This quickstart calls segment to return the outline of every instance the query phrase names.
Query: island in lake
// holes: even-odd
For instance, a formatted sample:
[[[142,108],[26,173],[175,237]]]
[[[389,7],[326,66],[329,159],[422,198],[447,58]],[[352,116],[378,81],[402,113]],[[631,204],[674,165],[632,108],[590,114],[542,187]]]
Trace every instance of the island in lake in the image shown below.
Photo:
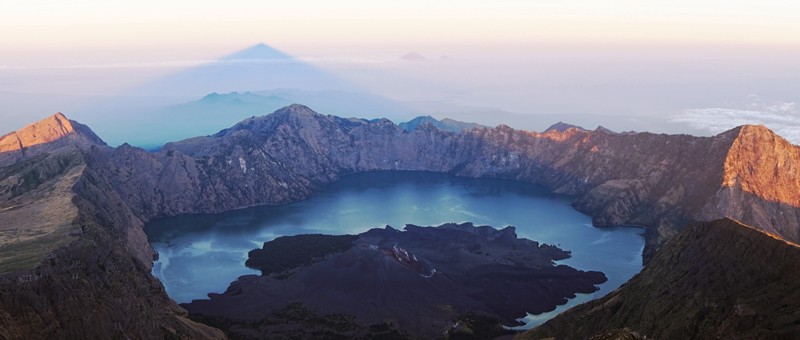
[[[514,226],[501,229],[467,223],[459,224],[449,223],[434,227],[406,226],[403,231],[389,227],[372,229],[357,235],[303,235],[280,237],[249,253],[248,266],[262,271],[262,275],[241,276],[222,294],[209,294],[210,299],[183,304],[193,318],[224,329],[230,336],[279,338],[300,333],[319,338],[353,338],[362,337],[401,338],[409,337],[438,338],[450,335],[485,338],[509,332],[501,325],[520,325],[518,319],[529,313],[536,314],[552,310],[577,294],[597,291],[597,285],[607,280],[603,272],[581,271],[555,262],[569,257],[571,253],[555,246],[517,237]]]

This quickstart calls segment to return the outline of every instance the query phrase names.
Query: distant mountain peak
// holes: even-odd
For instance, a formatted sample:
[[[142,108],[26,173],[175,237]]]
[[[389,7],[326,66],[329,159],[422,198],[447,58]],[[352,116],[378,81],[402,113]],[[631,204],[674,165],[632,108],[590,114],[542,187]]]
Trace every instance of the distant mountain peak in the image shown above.
[[[754,134],[764,136],[777,137],[779,136],[766,126],[762,124],[747,124],[739,127],[742,134]]]
[[[252,116],[243,120],[231,127],[220,131],[213,135],[213,137],[224,137],[238,132],[244,130],[253,130],[255,125],[259,127],[255,130],[271,129],[278,125],[286,122],[293,121],[302,125],[319,118],[323,116],[305,105],[295,103],[281,108],[270,114],[259,116]],[[169,146],[174,146],[174,143],[168,143]]]
[[[409,131],[413,131],[422,126],[427,125],[431,125],[439,129],[439,130],[448,131],[459,133],[462,131],[485,126],[475,123],[459,121],[447,118],[440,120],[428,115],[425,116],[419,116],[407,122],[400,123],[398,126],[404,130]]]
[[[276,111],[276,113],[316,113],[310,108],[304,105],[296,103],[294,103]]]
[[[579,126],[566,123],[560,121],[552,125],[543,132],[555,131],[558,132],[563,132],[569,129],[573,128],[584,131],[588,131],[587,130]]]
[[[41,144],[53,141],[73,132],[74,128],[71,122],[61,113],[57,112],[39,121],[3,136],[0,140],[0,152],[12,151],[35,145]]]
[[[232,92],[224,93],[213,92],[206,95],[200,99],[201,101],[210,102],[230,100],[237,100],[257,98],[264,97],[249,91],[238,92],[237,90]]]
[[[310,108],[304,105],[295,103],[290,105],[286,106],[275,111],[272,115],[281,116],[298,117],[307,116],[305,117],[312,116],[317,116],[321,115]]]
[[[617,134],[616,132],[605,127],[599,124],[595,130],[597,132],[602,132],[610,134]]]
[[[67,118],[64,114],[60,112],[57,112],[42,120],[45,121],[51,119],[52,119],[64,122],[65,120],[68,124],[68,120]]]
[[[0,166],[9,164],[19,159],[69,145],[74,145],[81,147],[92,145],[106,145],[103,141],[86,126],[68,119],[62,113],[58,112],[39,121],[0,137]]]
[[[792,144],[763,125],[743,125],[722,134],[734,137],[726,157],[723,176],[723,185],[730,188],[737,188],[767,200],[800,208],[800,170],[800,147]]]

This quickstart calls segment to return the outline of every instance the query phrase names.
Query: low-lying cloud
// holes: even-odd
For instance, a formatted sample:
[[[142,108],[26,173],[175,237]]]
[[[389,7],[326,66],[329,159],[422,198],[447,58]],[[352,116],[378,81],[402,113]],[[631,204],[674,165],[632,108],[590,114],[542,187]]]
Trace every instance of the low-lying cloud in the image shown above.
[[[800,145],[800,108],[795,102],[780,102],[769,104],[764,104],[757,100],[740,108],[705,108],[685,110],[683,113],[672,119],[673,122],[686,124],[693,129],[704,131],[715,134],[728,130],[737,126],[748,124],[763,124],[778,134],[796,145]]]

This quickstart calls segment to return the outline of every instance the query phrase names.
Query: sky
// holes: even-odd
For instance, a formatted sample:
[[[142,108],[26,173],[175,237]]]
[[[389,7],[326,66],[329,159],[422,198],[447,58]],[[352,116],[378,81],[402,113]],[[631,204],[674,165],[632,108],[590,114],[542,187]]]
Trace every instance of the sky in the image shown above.
[[[669,1],[639,0],[480,1],[468,0],[339,1],[206,1],[36,0],[30,1],[4,0],[0,19],[3,35],[0,41],[5,49],[20,49],[14,58],[24,57],[24,51],[66,49],[79,56],[78,48],[90,52],[101,48],[120,51],[183,46],[213,55],[217,47],[238,47],[258,42],[300,49],[310,48],[314,45],[331,46],[353,45],[428,46],[440,44],[476,46],[541,42],[607,43],[648,42],[735,44],[796,44],[800,39],[800,4],[794,1],[688,0]]]
[[[5,0],[0,5],[0,103],[0,134],[58,110],[80,115],[86,103],[101,97],[125,95],[132,88],[187,68],[193,67],[262,42],[324,69],[371,92],[399,100],[452,102],[470,108],[490,108],[522,114],[579,114],[651,118],[664,117],[695,132],[715,133],[730,124],[707,124],[708,120],[725,122],[731,114],[750,122],[769,121],[770,127],[798,120],[800,73],[800,1],[627,0],[491,1],[351,1],[233,1]],[[398,57],[412,51],[427,57],[429,62],[402,62]],[[776,111],[792,119],[773,120]]]

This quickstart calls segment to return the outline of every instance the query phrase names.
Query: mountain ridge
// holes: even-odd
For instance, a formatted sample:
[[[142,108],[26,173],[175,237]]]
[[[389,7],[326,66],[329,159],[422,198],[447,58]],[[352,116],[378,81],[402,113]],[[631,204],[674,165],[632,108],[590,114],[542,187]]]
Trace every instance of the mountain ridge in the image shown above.
[[[584,131],[586,131],[587,130],[579,126],[559,121],[551,126],[544,130],[544,132],[552,131],[559,132],[564,132],[570,129],[576,129]]]
[[[800,277],[792,274],[800,270],[800,246],[776,237],[754,227],[727,218],[715,221],[695,224],[685,230],[660,250],[646,268],[621,287],[603,298],[577,306],[519,337],[523,339],[538,339],[550,337],[561,339],[577,339],[588,338],[609,329],[629,329],[651,338],[677,338],[790,339],[800,336],[800,295],[795,288],[800,284]]]
[[[61,138],[64,146],[34,155],[26,154],[22,160],[0,169],[0,256],[0,338],[10,339],[81,338],[178,338],[217,339],[226,337],[219,330],[188,320],[186,312],[167,296],[162,285],[150,272],[154,255],[142,230],[143,222],[131,213],[105,179],[98,175],[86,162],[86,154],[104,146],[97,143],[81,149],[77,140]]]
[[[685,135],[661,135],[648,133],[614,134],[573,129],[540,133],[515,130],[506,126],[474,129],[458,134],[433,128],[404,131],[388,120],[366,121],[319,114],[300,104],[279,109],[273,114],[247,119],[213,136],[196,138],[167,144],[163,150],[171,150],[184,159],[180,171],[191,175],[188,179],[197,190],[207,190],[196,202],[175,203],[157,199],[170,207],[167,214],[216,211],[259,204],[280,204],[303,198],[323,189],[329,183],[348,173],[379,170],[421,170],[447,172],[469,177],[497,177],[543,184],[555,192],[577,196],[573,206],[593,217],[596,226],[640,225],[648,228],[646,258],[686,223],[728,216],[743,220],[792,240],[796,239],[798,210],[785,202],[767,202],[759,196],[745,197],[722,186],[724,175],[723,165],[732,146],[741,134],[741,128],[733,129],[713,137],[696,137]],[[153,206],[146,197],[132,205],[154,212],[164,210]],[[223,175],[240,179],[236,185],[214,173],[226,168],[239,169]],[[751,213],[741,208],[743,200],[757,202]],[[195,158],[208,158],[205,166],[190,166]],[[230,191],[240,192],[236,198],[221,199]],[[204,183],[216,183],[222,186],[209,191]],[[141,183],[118,184],[123,192],[128,185],[140,187]],[[777,217],[768,215],[767,211],[784,211]],[[148,183],[149,191],[157,191],[157,185]],[[162,215],[147,213],[145,219]],[[154,154],[151,158],[163,158],[163,154]],[[295,187],[282,187],[293,182]]]
[[[732,146],[725,164],[725,176],[723,185],[729,187],[740,187],[744,191],[752,193],[770,201],[786,203],[800,208],[800,195],[788,195],[785,190],[780,192],[778,188],[791,188],[793,192],[800,192],[800,165],[797,161],[800,157],[800,147],[793,145],[763,125],[747,125],[739,128],[739,135]],[[746,176],[745,174],[755,171],[764,174],[764,176]]]
[[[58,112],[43,119],[0,137],[0,166],[11,164],[28,156],[35,156],[68,145],[74,145],[84,148],[95,144],[106,145],[91,129],[84,125],[66,118],[62,113]]]
[[[575,207],[592,215],[594,224],[599,226],[628,224],[658,226],[655,238],[668,238],[682,224],[697,220],[728,216],[747,221],[795,242],[798,236],[796,204],[798,199],[792,190],[800,190],[798,169],[799,149],[764,127],[739,127],[713,137],[694,137],[682,135],[628,134],[609,134],[599,131],[567,129],[562,132],[551,130],[541,133],[520,131],[504,126],[474,129],[456,136],[435,128],[431,130],[405,131],[388,120],[369,121],[320,115],[304,105],[295,104],[283,108],[270,115],[248,118],[212,136],[192,138],[166,144],[163,151],[179,152],[184,171],[198,174],[198,168],[187,167],[197,157],[218,157],[223,154],[241,154],[243,150],[232,143],[245,142],[264,159],[284,153],[279,147],[265,150],[259,145],[280,135],[283,143],[294,140],[292,144],[311,147],[309,157],[325,159],[327,171],[316,174],[323,182],[306,177],[298,191],[309,194],[322,189],[324,185],[347,173],[376,170],[428,170],[448,172],[470,177],[492,176],[540,183],[559,193],[576,195]],[[164,153],[133,152],[134,157],[145,159],[143,163],[164,162]],[[394,162],[390,164],[388,159],[375,163],[382,155],[372,153],[376,147],[393,151]],[[737,200],[763,200],[763,207],[749,212]],[[229,164],[243,162],[239,168],[247,175],[249,156],[242,155],[237,159],[229,159]],[[663,182],[669,168],[677,166],[679,179]],[[781,211],[788,216],[778,223],[764,211]],[[704,166],[692,166],[688,155],[703,155]],[[125,147],[93,154],[131,153]],[[648,169],[625,169],[624,164],[647,164]],[[418,155],[427,147],[429,154],[444,156],[435,159]],[[786,167],[787,172],[766,168],[773,163]],[[475,147],[449,154],[455,145]],[[287,203],[283,201],[268,202],[240,202],[241,206],[268,203]],[[206,211],[187,207],[178,209],[184,213]],[[778,150],[772,161],[758,162],[770,156],[773,149]],[[303,167],[299,164],[281,171],[295,172]],[[274,164],[259,170],[268,178],[272,177],[268,171]],[[367,141],[373,137],[385,140],[377,145]],[[622,168],[615,169],[610,160],[622,163]],[[145,220],[161,214],[143,214]],[[761,145],[766,147],[757,150],[747,145]],[[332,155],[331,145],[341,150]],[[426,139],[428,145],[413,146]],[[359,137],[368,143],[360,146]],[[305,154],[308,148],[303,148],[297,152]],[[697,181],[701,184],[690,184],[684,181]],[[149,205],[142,201],[134,206]],[[789,188],[780,193],[776,188]],[[222,209],[234,207],[226,204]]]
[[[446,118],[439,120],[429,115],[427,116],[418,116],[409,121],[400,123],[397,125],[401,128],[407,131],[412,131],[424,124],[431,124],[441,130],[459,133],[465,130],[484,126],[476,123],[459,121],[454,119]]]
[[[58,195],[77,209],[78,217],[68,221],[68,244],[48,253],[63,261],[42,261],[32,269],[1,274],[0,288],[10,291],[14,300],[0,305],[0,324],[20,324],[21,320],[58,320],[53,311],[64,307],[71,290],[59,290],[50,297],[37,296],[47,282],[70,277],[62,271],[73,259],[87,277],[87,284],[74,289],[88,295],[101,293],[104,274],[91,271],[94,261],[116,266],[123,265],[116,256],[126,259],[124,265],[142,268],[113,277],[121,292],[159,301],[147,307],[174,321],[184,316],[179,308],[170,304],[160,284],[153,283],[149,270],[154,255],[141,229],[144,223],[155,218],[195,212],[217,212],[260,204],[281,204],[308,198],[345,174],[384,170],[420,170],[446,172],[465,177],[494,177],[538,183],[557,193],[573,195],[575,208],[592,216],[595,226],[639,225],[647,228],[645,258],[650,259],[688,223],[730,216],[790,241],[797,242],[800,212],[791,200],[793,187],[784,187],[785,192],[742,190],[742,185],[724,186],[727,177],[754,186],[763,183],[792,183],[796,178],[797,148],[765,128],[739,127],[712,137],[642,133],[613,134],[573,129],[540,133],[516,130],[506,126],[476,128],[457,134],[428,125],[408,132],[386,119],[372,121],[319,114],[302,105],[292,105],[265,116],[249,118],[214,135],[172,142],[156,153],[125,145],[116,148],[62,137],[38,154],[24,153],[6,166],[0,163],[0,196],[15,198],[0,208],[0,218],[16,211],[18,203],[29,204],[48,192],[51,185],[64,184]],[[162,325],[139,313],[128,334],[155,335]],[[83,238],[90,236],[87,241],[117,255],[100,259],[86,255]],[[182,334],[216,334],[199,326],[186,323],[177,331],[173,323],[167,328]],[[125,280],[153,287],[150,293],[135,293]],[[18,308],[32,303],[46,305],[38,312]],[[44,335],[67,334],[65,329],[38,330]],[[108,304],[99,307],[126,311],[133,306]],[[75,333],[82,328],[64,319],[65,327]],[[774,175],[776,164],[782,164],[785,173]],[[109,327],[120,315],[115,313],[107,318]],[[28,277],[36,278],[32,285],[20,285]],[[37,219],[37,214],[20,214],[29,219]],[[61,317],[77,316],[75,309]]]

